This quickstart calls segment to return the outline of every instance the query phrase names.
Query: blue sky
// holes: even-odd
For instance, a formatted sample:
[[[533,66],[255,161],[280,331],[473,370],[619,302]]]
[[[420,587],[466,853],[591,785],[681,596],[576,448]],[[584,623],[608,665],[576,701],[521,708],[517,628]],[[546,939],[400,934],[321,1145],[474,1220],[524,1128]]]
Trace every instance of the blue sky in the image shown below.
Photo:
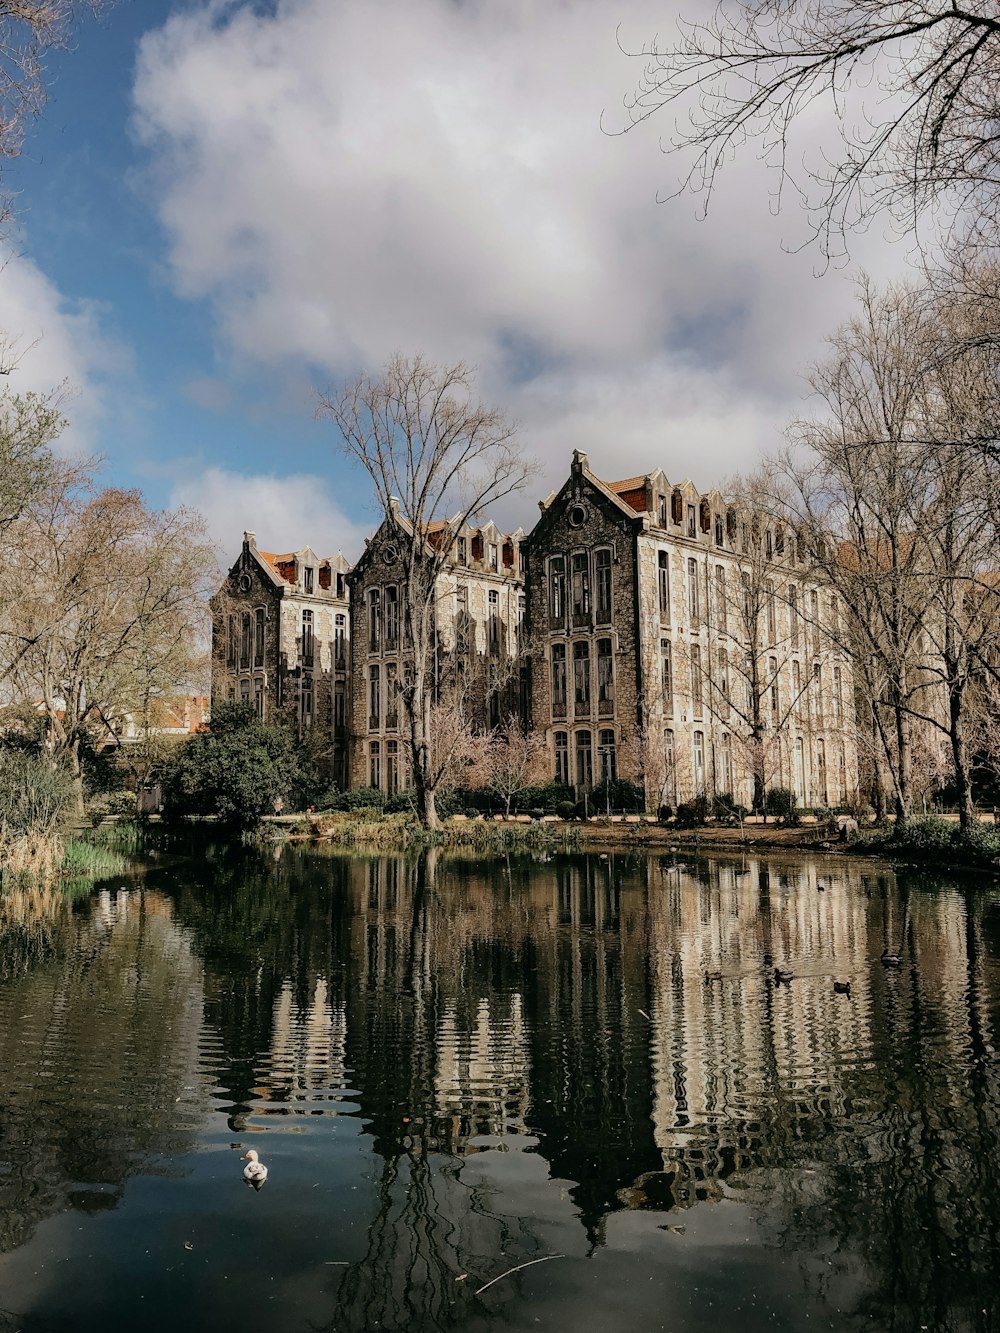
[[[101,453],[108,481],[141,487],[153,504],[198,506],[229,552],[246,526],[273,548],[307,543],[352,554],[373,520],[366,481],[337,453],[330,426],[314,420],[315,387],[379,366],[396,349],[477,364],[484,396],[508,409],[543,471],[535,489],[497,517],[530,528],[536,500],[562,482],[573,447],[586,448],[596,471],[610,478],[658,466],[707,488],[754,464],[804,402],[800,373],[851,305],[850,270],[815,276],[817,256],[786,251],[804,232],[802,218],[772,216],[767,176],[752,157],[731,167],[706,222],[691,199],[657,203],[678,170],[657,148],[663,124],[617,139],[601,132],[638,72],[615,46],[615,22],[639,42],[673,18],[669,5],[627,0],[612,18],[602,0],[538,6],[525,0],[279,0],[270,6],[226,0],[120,0],[100,21],[81,24],[72,50],[49,57],[49,104],[6,180],[18,193],[14,257],[0,277],[6,288],[6,328],[39,345],[24,355],[22,385],[69,378],[74,385],[72,445]],[[854,256],[877,273],[897,272],[906,257],[877,231],[859,241]],[[805,151],[821,140],[822,124],[806,127]]]

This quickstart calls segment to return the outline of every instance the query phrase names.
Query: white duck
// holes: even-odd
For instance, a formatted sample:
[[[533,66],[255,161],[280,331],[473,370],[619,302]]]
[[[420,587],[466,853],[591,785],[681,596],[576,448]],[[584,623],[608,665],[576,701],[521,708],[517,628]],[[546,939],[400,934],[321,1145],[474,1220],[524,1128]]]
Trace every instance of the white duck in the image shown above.
[[[247,1164],[243,1172],[244,1180],[258,1188],[267,1180],[268,1168],[258,1160],[258,1154],[256,1150],[250,1149],[241,1160],[246,1160]]]

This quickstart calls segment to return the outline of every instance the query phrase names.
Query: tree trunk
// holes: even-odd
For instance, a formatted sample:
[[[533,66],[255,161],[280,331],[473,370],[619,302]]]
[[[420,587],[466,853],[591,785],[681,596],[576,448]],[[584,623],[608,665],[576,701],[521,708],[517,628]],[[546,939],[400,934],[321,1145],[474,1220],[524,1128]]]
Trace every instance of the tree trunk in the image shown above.
[[[975,818],[971,777],[964,726],[961,684],[952,682],[949,692],[949,734],[951,743],[959,810],[960,828],[966,832],[975,822]]]

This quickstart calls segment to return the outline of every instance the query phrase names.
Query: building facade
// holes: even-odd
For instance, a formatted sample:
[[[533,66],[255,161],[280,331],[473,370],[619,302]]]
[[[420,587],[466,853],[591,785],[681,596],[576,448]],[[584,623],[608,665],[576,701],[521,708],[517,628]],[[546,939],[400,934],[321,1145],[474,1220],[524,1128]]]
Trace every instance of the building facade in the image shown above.
[[[838,596],[816,578],[795,535],[744,503],[670,481],[661,470],[619,481],[602,482],[577,450],[565,485],[545,500],[532,533],[503,533],[492,521],[474,525],[434,524],[427,538],[432,546],[449,545],[437,583],[432,672],[434,696],[485,731],[516,715],[546,739],[551,775],[585,797],[606,778],[642,780],[648,808],[673,806],[698,796],[727,796],[749,808],[773,787],[789,787],[804,806],[838,805],[854,795],[858,784],[854,676],[843,642]],[[408,664],[403,522],[398,515],[375,532],[353,569],[341,556],[321,562],[309,548],[281,556],[259,551],[251,532],[214,605],[213,698],[246,698],[267,718],[283,712],[329,744],[332,774],[339,786],[376,786],[390,795],[409,785],[399,692]]]
[[[541,517],[527,540],[532,726],[546,735],[554,779],[571,784],[582,797],[604,778],[643,778],[650,807],[723,794],[748,807],[764,788],[790,787],[802,805],[840,804],[858,784],[853,722],[854,692],[850,660],[839,644],[837,598],[811,578],[804,554],[792,536],[748,509],[728,504],[719,492],[700,493],[688,482],[672,485],[662,471],[605,484],[590,471],[586,455],[575,452],[570,476],[560,491],[541,503]]]
[[[526,667],[519,653],[519,634],[524,612],[524,585],[521,564],[522,532],[503,534],[492,521],[460,527],[441,522],[432,526],[429,541],[450,544],[446,562],[436,581],[433,686],[434,700],[460,710],[476,728],[484,730],[499,725],[506,714],[518,710],[526,699]],[[349,575],[354,631],[351,637],[351,785],[377,787],[390,795],[409,785],[398,685],[411,662],[404,603],[405,573],[399,520],[392,529],[386,521],[368,541],[364,552]]]
[[[348,780],[350,613],[347,577],[351,566],[341,554],[322,559],[309,547],[282,555],[258,550],[254,532],[244,532],[243,548],[213,601],[212,698],[252,702],[261,718],[270,721],[284,715],[302,735],[312,734],[335,782],[346,787]]]

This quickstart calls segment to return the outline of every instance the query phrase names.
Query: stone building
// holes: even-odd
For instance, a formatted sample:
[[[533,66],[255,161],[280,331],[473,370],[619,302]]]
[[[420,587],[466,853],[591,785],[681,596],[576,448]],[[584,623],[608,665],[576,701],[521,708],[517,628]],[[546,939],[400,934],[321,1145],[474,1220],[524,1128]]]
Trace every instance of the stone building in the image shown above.
[[[438,578],[435,633],[434,690],[436,699],[453,702],[480,729],[496,725],[526,699],[526,672],[518,654],[519,630],[524,608],[524,587],[521,563],[521,530],[504,535],[492,521],[458,528],[444,521],[431,526],[429,541],[450,543],[447,564]],[[397,532],[406,522],[397,516],[395,533],[386,522],[375,532],[349,576],[354,631],[351,637],[351,786],[375,786],[391,794],[408,785],[406,754],[397,686],[407,668],[406,627],[403,583],[406,575]]]
[[[321,753],[328,755],[330,774],[341,787],[348,782],[350,622],[348,582],[349,562],[341,555],[321,559],[309,546],[283,555],[258,550],[254,532],[244,532],[243,547],[218,594],[212,599],[213,627],[212,698],[252,701],[261,717],[271,721],[281,713],[293,720],[300,733],[313,732]]]
[[[586,455],[576,451],[567,483],[540,505],[542,515],[527,539],[532,726],[548,739],[554,778],[572,784],[581,796],[606,777],[645,775],[647,805],[674,805],[700,794],[730,796],[748,807],[763,788],[790,787],[803,805],[838,804],[856,788],[857,759],[853,743],[853,679],[848,658],[837,645],[838,599],[810,578],[804,555],[790,533],[727,501],[716,491],[701,494],[688,482],[672,485],[661,470],[607,484],[590,472]]]

